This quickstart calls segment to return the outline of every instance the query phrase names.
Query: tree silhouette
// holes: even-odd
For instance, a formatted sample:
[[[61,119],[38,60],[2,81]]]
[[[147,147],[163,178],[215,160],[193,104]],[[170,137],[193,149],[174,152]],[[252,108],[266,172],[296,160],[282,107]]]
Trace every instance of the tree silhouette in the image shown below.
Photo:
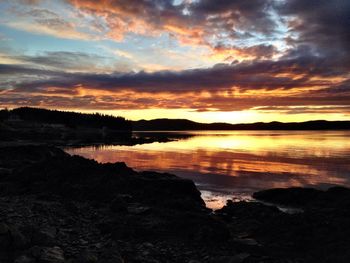
[[[33,122],[38,123],[55,124],[59,124],[64,125],[69,128],[75,128],[79,127],[86,128],[105,128],[113,130],[124,131],[131,131],[131,122],[122,117],[118,117],[96,113],[92,114],[79,113],[75,112],[69,112],[54,110],[43,109],[27,107],[21,107],[9,111],[5,109],[0,111],[0,121],[8,118],[11,116],[18,116],[21,120]]]

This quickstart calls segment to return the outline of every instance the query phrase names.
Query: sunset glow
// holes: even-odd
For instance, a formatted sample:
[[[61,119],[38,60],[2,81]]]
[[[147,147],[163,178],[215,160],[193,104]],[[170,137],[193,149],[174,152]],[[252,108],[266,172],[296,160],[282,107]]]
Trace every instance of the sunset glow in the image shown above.
[[[123,116],[132,120],[162,118],[185,118],[202,122],[227,122],[234,123],[268,121],[345,120],[350,119],[350,51],[349,19],[350,1],[323,1],[277,0],[230,1],[144,0],[56,0],[6,0],[0,2],[0,108],[26,106],[85,112],[99,112]]]

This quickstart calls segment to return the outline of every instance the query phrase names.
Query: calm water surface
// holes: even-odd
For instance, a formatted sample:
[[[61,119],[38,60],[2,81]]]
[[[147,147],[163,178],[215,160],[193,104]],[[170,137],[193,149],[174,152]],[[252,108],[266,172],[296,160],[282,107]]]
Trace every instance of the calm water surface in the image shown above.
[[[341,185],[350,186],[350,131],[221,131],[199,132],[180,132],[190,136],[189,138],[163,143],[154,143],[132,146],[104,146],[67,149],[69,153],[76,154],[102,162],[125,162],[129,166],[137,170],[150,170],[173,173],[183,177],[192,179],[201,191],[208,207],[215,208],[221,207],[228,199],[249,199],[251,193],[258,190],[276,187],[305,186],[312,186],[320,188],[325,188],[331,185]]]

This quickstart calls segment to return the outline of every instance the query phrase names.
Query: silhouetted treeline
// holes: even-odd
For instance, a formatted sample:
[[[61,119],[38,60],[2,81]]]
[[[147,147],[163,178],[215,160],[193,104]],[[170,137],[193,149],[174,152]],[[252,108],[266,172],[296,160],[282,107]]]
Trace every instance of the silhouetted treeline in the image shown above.
[[[0,110],[0,121],[2,121],[8,119],[10,114],[10,111],[6,109],[2,109],[4,110]]]
[[[131,121],[126,120],[121,117],[116,117],[109,115],[105,115],[97,113],[93,114],[89,114],[42,109],[26,107],[22,107],[11,110],[0,110],[0,121],[17,117],[22,120],[40,123],[57,124],[62,124],[70,128],[80,127],[93,128],[101,128],[105,127],[109,129],[125,131],[137,130],[138,131],[172,131],[195,130],[339,130],[341,129],[346,130],[350,129],[350,121],[326,121],[322,120],[314,121],[286,123],[276,122],[265,123],[261,122],[248,124],[211,123],[200,123],[184,119],[162,119]]]
[[[105,115],[97,113],[92,114],[88,114],[72,112],[34,108],[26,107],[22,107],[11,110],[0,110],[0,120],[12,118],[14,119],[17,118],[24,121],[28,121],[38,123],[57,124],[61,124],[66,126],[70,128],[82,127],[89,128],[103,128],[103,127],[114,130],[129,131],[132,129],[130,121],[128,121],[121,117],[116,117],[109,115]]]
[[[350,129],[350,121],[314,121],[287,123],[278,122],[262,123],[263,122],[248,124],[239,124],[217,123],[212,123],[208,124],[204,123],[199,123],[184,119],[157,119],[146,121],[147,120],[134,121],[132,122],[133,130],[144,131],[160,130],[164,131],[168,131],[172,130],[174,131],[189,130],[336,130],[343,129],[345,130]]]

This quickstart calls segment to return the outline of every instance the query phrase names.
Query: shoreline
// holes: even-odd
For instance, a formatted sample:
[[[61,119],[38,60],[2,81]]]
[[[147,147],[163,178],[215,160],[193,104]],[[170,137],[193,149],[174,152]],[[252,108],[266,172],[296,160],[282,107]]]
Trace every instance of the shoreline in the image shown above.
[[[350,258],[346,248],[350,242],[350,188],[334,187],[324,191],[307,188],[294,188],[266,190],[255,193],[253,197],[262,202],[236,202],[228,201],[224,207],[214,212],[206,207],[199,191],[191,180],[183,179],[171,174],[151,172],[137,172],[122,163],[111,163],[103,164],[77,156],[71,156],[58,148],[44,145],[0,147],[0,239],[2,246],[0,250],[0,259],[4,262],[24,263],[29,262],[63,263],[116,262],[244,262],[347,262]],[[285,213],[270,203],[293,207],[302,210],[295,213]]]

